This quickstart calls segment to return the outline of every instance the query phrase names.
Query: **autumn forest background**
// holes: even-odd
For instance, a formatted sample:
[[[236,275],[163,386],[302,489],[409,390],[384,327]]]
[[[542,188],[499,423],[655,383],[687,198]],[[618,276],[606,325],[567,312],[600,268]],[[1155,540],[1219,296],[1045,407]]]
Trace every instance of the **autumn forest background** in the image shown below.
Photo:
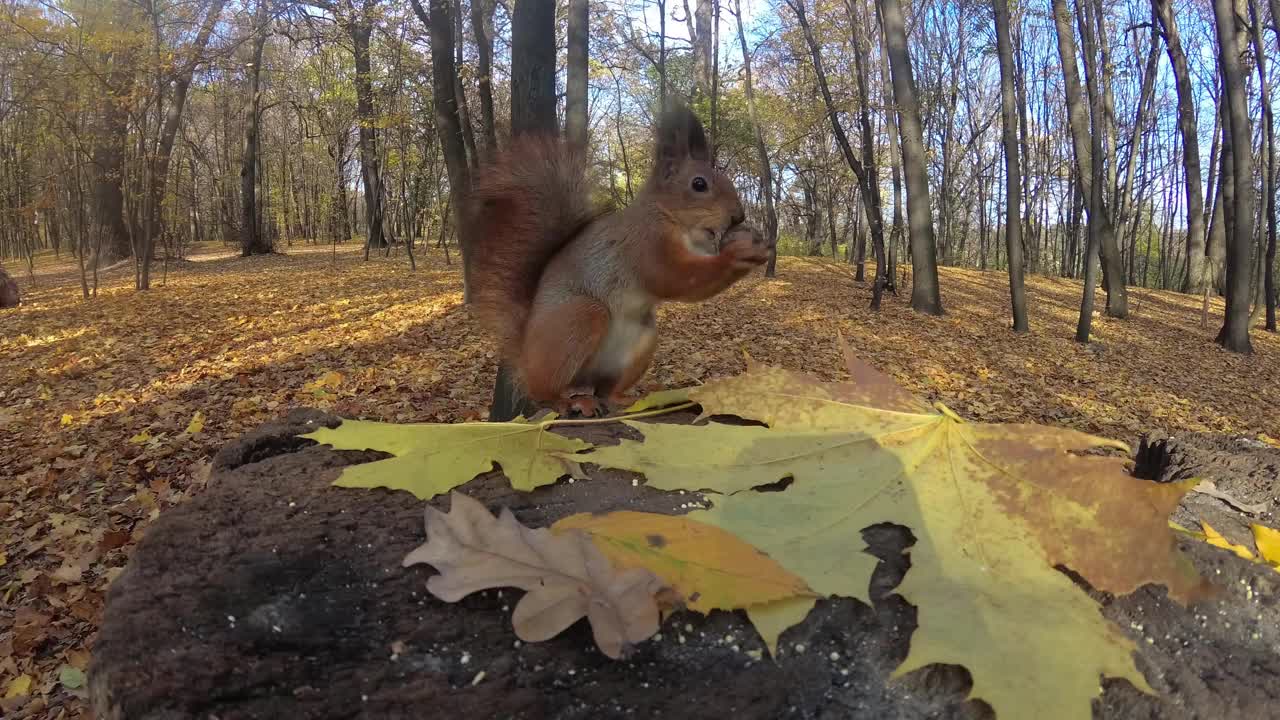
[[[685,385],[741,370],[744,355],[834,380],[842,374],[837,331],[867,360],[912,390],[976,420],[1062,424],[1132,442],[1174,431],[1226,433],[1277,443],[1276,232],[1273,90],[1280,39],[1278,0],[990,0],[135,0],[0,0],[0,267],[22,293],[22,306],[0,313],[0,696],[27,677],[25,713],[84,713],[74,671],[84,669],[105,591],[152,518],[203,488],[212,454],[228,440],[299,405],[394,422],[488,419],[497,358],[466,310],[456,216],[474,170],[516,133],[551,127],[589,146],[600,199],[627,204],[648,173],[653,120],[671,98],[687,101],[705,122],[716,155],[776,254],[767,266],[709,303],[663,308],[658,355],[638,391]]]

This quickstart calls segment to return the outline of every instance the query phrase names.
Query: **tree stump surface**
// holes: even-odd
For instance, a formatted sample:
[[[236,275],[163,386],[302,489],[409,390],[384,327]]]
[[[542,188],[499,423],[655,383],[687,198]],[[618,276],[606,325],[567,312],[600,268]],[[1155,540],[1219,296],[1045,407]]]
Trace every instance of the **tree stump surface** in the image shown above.
[[[322,424],[336,426],[338,417],[300,409],[281,422],[264,426],[227,446],[217,456],[206,492],[160,516],[145,534],[123,575],[112,586],[88,678],[95,715],[106,720],[204,718],[575,718],[991,718],[987,705],[966,700],[972,681],[961,667],[933,665],[891,682],[890,672],[906,655],[916,613],[893,589],[907,570],[910,536],[903,528],[881,524],[862,533],[872,554],[882,559],[872,579],[872,607],[851,599],[823,600],[805,622],[783,634],[777,660],[750,656],[763,645],[741,612],[678,613],[665,621],[659,638],[641,644],[627,660],[613,661],[596,651],[585,619],[547,643],[519,644],[509,621],[519,590],[485,591],[450,605],[426,593],[429,566],[401,567],[402,558],[425,539],[423,503],[404,492],[332,487],[341,467],[384,457],[376,452],[335,451],[295,436]],[[1106,680],[1093,712],[1097,718],[1280,718],[1280,573],[1199,543],[1184,541],[1200,570],[1225,588],[1220,599],[1184,609],[1150,585],[1122,599],[1097,594],[1106,614],[1137,642],[1139,666],[1160,696],[1145,696],[1126,681]],[[632,484],[636,475],[585,467],[591,481],[561,482],[529,493],[513,492],[498,471],[479,477],[461,488],[494,511],[505,505],[526,525],[543,526],[574,512],[624,509],[676,513],[697,495],[669,494]],[[1275,498],[1279,452],[1216,438],[1144,448],[1138,464],[1157,476],[1191,472],[1218,478],[1219,489]],[[607,443],[632,431],[619,424],[565,430],[592,442]],[[1174,519],[1190,525],[1220,501],[1192,494]],[[1216,518],[1224,533],[1238,532],[1226,516]]]

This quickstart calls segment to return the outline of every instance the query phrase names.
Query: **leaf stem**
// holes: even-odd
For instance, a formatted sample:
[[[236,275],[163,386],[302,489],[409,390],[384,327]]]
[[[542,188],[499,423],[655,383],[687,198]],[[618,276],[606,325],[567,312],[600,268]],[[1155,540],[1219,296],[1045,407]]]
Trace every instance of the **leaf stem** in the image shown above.
[[[663,408],[653,409],[616,417],[600,418],[566,419],[556,419],[542,422],[543,427],[580,425],[606,424],[667,414],[695,407],[698,403],[692,402],[687,402]]]
[[[963,424],[966,421],[949,408],[940,402],[934,402],[934,408],[950,419]]]

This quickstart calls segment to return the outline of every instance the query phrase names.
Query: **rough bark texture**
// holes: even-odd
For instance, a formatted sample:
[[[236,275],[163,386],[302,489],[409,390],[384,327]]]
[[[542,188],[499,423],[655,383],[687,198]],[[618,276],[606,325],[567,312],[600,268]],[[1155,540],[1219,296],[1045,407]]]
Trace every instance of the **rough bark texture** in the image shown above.
[[[1080,24],[1085,61],[1084,66],[1089,98],[1089,118],[1093,131],[1089,134],[1091,162],[1089,245],[1086,255],[1084,289],[1075,340],[1086,344],[1090,338],[1095,283],[1094,270],[1094,253],[1098,254],[1105,284],[1118,270],[1122,273],[1122,267],[1109,267],[1103,247],[1106,229],[1111,227],[1106,202],[1105,189],[1107,182],[1101,162],[1104,153],[1102,135],[1098,130],[1105,126],[1106,99],[1099,90],[1098,76],[1102,70],[1100,65],[1103,56],[1095,52],[1096,44],[1092,23],[1082,18]],[[1094,217],[1106,219],[1106,223],[1093,223]],[[1108,308],[1112,306],[1110,292],[1108,294]]]
[[[1086,248],[1083,260],[1083,292],[1075,338],[1077,342],[1088,343],[1090,338],[1098,266],[1101,229],[1098,223],[1090,222],[1087,228]],[[1102,188],[1101,174],[1096,165],[1093,170],[1095,174],[1090,185],[1088,204],[1090,216],[1101,213],[1101,207],[1104,202]],[[1092,145],[1096,150],[1101,146],[1096,135]]]
[[[516,7],[512,21],[512,42],[511,117],[513,138],[528,133],[551,135],[557,134],[555,81],[556,61],[555,0],[522,0]],[[511,369],[499,363],[489,415],[490,421],[506,421],[531,412],[534,406],[513,381],[515,376]]]
[[[430,12],[423,8],[420,0],[410,0],[413,10],[429,31],[431,45],[433,102],[436,118],[435,124],[441,145],[449,179],[450,204],[456,229],[461,226],[464,217],[466,196],[470,188],[470,169],[467,158],[458,106],[454,79],[456,75],[452,13],[457,8],[448,0],[430,0]],[[460,241],[464,279],[464,300],[469,299],[470,277],[470,249],[465,242]]]
[[[695,92],[707,98],[712,94],[712,80],[714,60],[714,37],[712,0],[696,0],[694,15],[695,19],[695,31],[691,39],[694,46],[695,78]],[[715,140],[714,134],[710,139],[714,146]]]
[[[457,103],[465,150],[471,168],[476,169],[479,164],[479,153],[469,103],[462,76],[460,72],[454,76],[454,92]],[[458,0],[454,0],[451,10],[455,42],[455,68],[461,70],[464,65],[464,48],[466,44],[461,4]]]
[[[1221,295],[1225,291],[1226,241],[1225,223],[1222,204],[1223,184],[1221,180],[1221,149],[1224,132],[1223,127],[1223,95],[1218,86],[1217,91],[1218,99],[1214,114],[1214,128],[1212,136],[1206,195],[1207,210],[1206,215],[1206,255],[1208,266],[1205,270],[1206,277],[1212,282],[1205,283]]]
[[[1002,140],[1004,149],[1006,176],[1006,237],[1013,331],[1024,332],[1029,329],[1027,316],[1025,287],[1023,277],[1022,240],[1021,233],[1024,226],[1019,210],[1022,199],[1021,174],[1019,163],[1018,125],[1011,34],[1011,19],[1007,0],[993,0],[997,46],[1001,77]]]
[[[1230,154],[1230,177],[1223,173],[1224,201],[1230,194],[1231,206],[1225,209],[1230,217],[1227,228],[1226,309],[1223,326],[1217,338],[1219,344],[1233,352],[1252,353],[1249,336],[1250,274],[1251,246],[1253,242],[1254,208],[1252,142],[1244,75],[1238,51],[1241,43],[1232,0],[1214,0],[1213,4],[1225,103],[1223,155]]]
[[[589,45],[589,0],[570,0],[567,31],[567,67],[565,125],[565,134],[568,141],[580,147],[586,147],[588,139],[588,67]]]
[[[378,452],[334,452],[295,435],[338,420],[314,411],[295,411],[288,421],[251,432],[217,453],[208,488],[195,499],[165,512],[148,530],[123,575],[112,584],[88,676],[92,707],[101,720],[132,718],[203,719],[457,718],[602,719],[637,717],[758,719],[863,717],[911,720],[991,717],[982,702],[965,700],[972,683],[960,667],[934,665],[890,682],[888,673],[905,658],[916,623],[916,611],[893,591],[909,567],[909,533],[897,526],[877,526],[862,532],[870,553],[881,560],[871,582],[872,606],[852,600],[821,601],[805,622],[783,634],[779,659],[755,660],[745,653],[762,647],[741,613],[676,614],[628,660],[610,661],[595,650],[585,622],[544,643],[517,644],[509,622],[515,591],[480,593],[450,605],[426,593],[429,566],[401,567],[403,556],[424,540],[423,505],[407,493],[336,488],[330,484],[343,466],[380,459]],[[1137,643],[1137,662],[1158,693],[1147,696],[1123,681],[1105,681],[1093,717],[1110,720],[1252,720],[1273,716],[1280,688],[1257,678],[1280,675],[1280,588],[1272,570],[1202,543],[1183,540],[1199,570],[1223,588],[1223,596],[1204,607],[1183,608],[1154,586],[1119,599],[1095,593],[1104,613]],[[571,513],[624,509],[674,513],[692,497],[652,491],[626,473],[591,470],[590,482],[563,482],[528,493],[513,492],[497,471],[481,476],[461,489],[495,511],[506,505],[527,525],[545,525]],[[1142,445],[1137,472],[1160,481],[1213,476],[1221,488],[1250,503],[1273,498],[1280,452],[1243,445],[1232,438],[1191,436]],[[1214,499],[1191,494],[1173,518],[1186,526],[1202,517],[1238,542],[1242,519]],[[593,442],[608,443],[631,431],[614,424],[570,431]]]
[[[365,198],[367,229],[367,248],[379,248],[387,246],[383,225],[383,195],[377,132],[377,114],[374,102],[371,71],[370,43],[372,28],[372,21],[367,10],[348,20],[347,30],[353,45],[357,107],[359,145]]]
[[[1066,101],[1075,160],[1084,196],[1090,199],[1094,178],[1093,163],[1102,162],[1101,157],[1095,158],[1090,147],[1090,138],[1094,131],[1101,132],[1101,125],[1090,127],[1090,111],[1084,100],[1076,60],[1076,42],[1065,0],[1051,0],[1059,54],[1063,70]],[[1097,225],[1099,250],[1103,265],[1103,280],[1108,294],[1107,309],[1109,316],[1127,317],[1127,303],[1123,272],[1114,230],[1104,195],[1103,200],[1095,212],[1090,202],[1089,226]],[[1097,93],[1096,82],[1089,85],[1091,96]],[[1081,27],[1087,27],[1091,24],[1086,18]]]
[[[1196,112],[1196,99],[1192,88],[1189,69],[1172,6],[1172,0],[1152,0],[1153,11],[1161,26],[1169,61],[1173,71],[1177,93],[1178,125],[1182,142],[1188,222],[1187,249],[1187,271],[1183,284],[1184,292],[1199,294],[1210,279],[1206,271],[1206,231],[1204,217],[1204,191],[1201,178],[1200,151]]]
[[[492,59],[494,34],[493,19],[495,4],[493,0],[473,0],[470,4],[473,33],[477,49],[477,69],[481,114],[482,132],[485,139],[485,150],[491,154],[498,146],[492,87]]]
[[[128,125],[135,79],[136,51],[130,46],[112,51],[106,51],[108,71],[97,99],[99,103],[95,115],[91,161],[93,196],[93,220],[101,239],[95,245],[95,267],[105,266],[133,255],[131,232],[125,218],[123,185],[125,180],[125,145],[128,141]],[[115,22],[122,27],[130,27],[140,21],[136,8],[126,3],[115,4],[117,15]]]
[[[892,78],[893,92],[899,118],[900,145],[907,193],[906,197],[908,232],[911,250],[913,286],[911,304],[916,311],[934,315],[943,314],[937,268],[937,249],[935,240],[922,125],[906,38],[905,24],[899,0],[880,0],[881,14]]]
[[[513,137],[528,132],[557,133],[555,83],[556,63],[555,0],[526,0],[516,4],[512,21],[511,119]]]
[[[1274,121],[1267,71],[1265,48],[1262,29],[1262,21],[1258,8],[1258,0],[1249,0],[1251,30],[1258,81],[1260,103],[1263,112],[1262,123],[1263,139],[1261,144],[1263,216],[1265,220],[1265,254],[1259,269],[1263,277],[1260,284],[1257,303],[1251,316],[1251,323],[1264,307],[1266,315],[1265,328],[1269,331],[1276,332],[1276,302],[1274,280],[1274,263],[1277,241],[1277,216],[1275,200],[1276,168]],[[1280,27],[1275,30],[1280,37]]]
[[[263,52],[267,31],[265,26],[266,10],[266,0],[259,0],[257,24],[253,43],[252,64],[249,70],[250,80],[250,94],[247,110],[246,136],[241,168],[241,221],[240,234],[242,255],[246,257],[271,252],[271,242],[264,236],[259,220],[259,211],[256,191],[257,181],[256,176],[260,119],[260,76]]]
[[[889,287],[893,286],[897,253],[902,244],[904,233],[900,136],[897,113],[892,107],[884,116],[886,135],[886,153],[889,159],[893,204],[890,233],[888,239],[889,268],[886,274]],[[892,83],[887,54],[882,52],[880,56],[880,79],[884,97],[892,97]],[[883,38],[883,22],[879,19],[880,13],[877,8],[877,16],[881,35]],[[862,33],[856,24],[853,31],[856,35]],[[867,131],[864,124],[864,141],[867,137]],[[860,59],[859,55],[855,55],[855,62]],[[862,77],[863,71],[859,70],[858,76]],[[987,269],[984,262],[981,269]]]

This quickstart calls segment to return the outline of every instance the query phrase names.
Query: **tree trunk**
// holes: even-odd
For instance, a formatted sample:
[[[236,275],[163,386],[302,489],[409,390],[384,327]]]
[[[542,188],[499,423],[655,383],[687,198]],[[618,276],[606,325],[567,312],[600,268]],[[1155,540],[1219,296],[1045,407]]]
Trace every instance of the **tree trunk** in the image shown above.
[[[525,0],[516,5],[512,21],[512,39],[511,110],[512,136],[533,132],[549,134],[557,134],[555,82],[556,65],[555,0]]]
[[[1230,176],[1223,172],[1224,202],[1230,194],[1231,206],[1227,216],[1226,311],[1223,326],[1216,339],[1219,344],[1233,352],[1252,353],[1249,335],[1249,317],[1250,261],[1254,222],[1252,144],[1244,75],[1239,55],[1240,39],[1232,0],[1214,0],[1213,4],[1225,111],[1223,152],[1230,155]]]
[[[752,74],[751,55],[746,42],[741,9],[741,0],[734,0],[734,13],[737,20],[737,33],[743,59],[744,87],[756,149],[759,178],[765,211],[764,230],[766,243],[770,250],[770,255],[765,277],[775,277],[777,245],[778,221],[773,194],[773,182],[771,162],[765,141],[756,105]]]
[[[1016,333],[1029,330],[1023,274],[1021,235],[1023,224],[1019,210],[1022,199],[1021,182],[1022,177],[1019,165],[1018,123],[1011,36],[1011,19],[1007,0],[993,0],[995,27],[1001,79],[1002,138],[1005,157],[1006,183],[1006,236],[1013,329]]]
[[[332,203],[331,220],[331,229],[332,239],[336,242],[346,242],[351,239],[353,230],[348,209],[350,204],[347,193],[347,172],[349,133],[349,128],[345,128],[340,131],[335,140],[335,149],[334,153],[335,167],[334,188],[335,192]]]
[[[837,236],[834,208],[836,201],[836,196],[834,184],[831,180],[830,174],[828,178],[826,201],[826,216],[828,236],[831,252],[831,256],[833,260],[838,259],[838,247],[839,239]]]
[[[1214,127],[1212,137],[1206,195],[1206,266],[1204,270],[1206,287],[1211,287],[1220,294],[1225,292],[1226,243],[1225,222],[1223,214],[1222,152],[1224,111],[1222,89],[1218,85],[1214,117]]]
[[[1088,343],[1090,339],[1097,271],[1100,228],[1099,224],[1089,222],[1087,226],[1087,235],[1086,248],[1083,259],[1084,286],[1075,340],[1082,343]],[[1096,212],[1100,212],[1099,207],[1102,203],[1102,184],[1101,173],[1094,169],[1095,175],[1090,183],[1089,212],[1091,216]],[[1100,150],[1100,142],[1094,140],[1093,147]]]
[[[565,134],[569,142],[581,148],[586,148],[588,140],[588,68],[589,46],[589,0],[570,0],[567,35],[567,68],[565,122]]]
[[[712,0],[696,0],[695,13],[695,35],[691,38],[694,46],[695,78],[695,91],[704,97],[709,97],[712,91],[713,45]],[[711,138],[714,145],[715,138]]]
[[[454,76],[455,93],[460,123],[463,131],[462,135],[468,161],[473,169],[478,167],[480,157],[477,147],[477,143],[468,100],[460,72]],[[451,14],[454,25],[455,53],[455,68],[459,70],[463,67],[465,38],[461,6],[459,1],[452,10]]]
[[[912,308],[919,312],[935,315],[943,314],[937,270],[937,256],[920,111],[915,89],[900,0],[879,0],[895,99],[898,111],[904,176],[907,190],[906,205],[913,271]]]
[[[267,0],[258,0],[258,5],[252,56],[249,71],[250,86],[246,114],[248,118],[240,175],[241,181],[241,254],[246,257],[256,254],[271,253],[272,244],[262,231],[259,208],[256,194],[260,115],[260,76],[264,45],[267,37],[266,16]]]
[[[1169,61],[1173,71],[1177,93],[1178,123],[1182,144],[1188,221],[1186,247],[1187,257],[1187,271],[1181,288],[1184,292],[1198,294],[1202,292],[1208,279],[1205,269],[1206,233],[1204,218],[1204,191],[1201,180],[1200,154],[1196,110],[1196,100],[1191,83],[1189,70],[1171,0],[1152,0],[1153,11],[1162,29]]]
[[[143,189],[149,194],[147,215],[141,220],[146,224],[143,246],[138,254],[141,265],[139,289],[149,289],[150,269],[155,239],[163,232],[162,210],[173,146],[182,118],[185,103],[197,64],[211,36],[226,0],[212,0],[200,29],[190,48],[191,55],[186,65],[179,70],[173,80],[173,94],[167,107],[147,185]]]
[[[1052,4],[1059,56],[1063,70],[1066,101],[1076,165],[1084,196],[1088,198],[1090,227],[1097,223],[1098,246],[1103,265],[1103,280],[1108,296],[1107,310],[1109,315],[1120,318],[1127,317],[1127,301],[1123,275],[1114,228],[1111,222],[1105,199],[1095,207],[1092,201],[1093,165],[1105,161],[1100,153],[1096,158],[1091,151],[1090,134],[1104,132],[1104,126],[1099,116],[1099,123],[1090,129],[1092,112],[1084,104],[1076,62],[1076,44],[1065,0],[1052,0]],[[1097,66],[1093,56],[1094,46],[1091,30],[1084,49],[1085,57],[1089,59],[1086,67]],[[1096,77],[1091,80],[1087,77],[1091,104],[1093,95],[1098,94]],[[1081,27],[1088,30],[1092,27],[1092,22],[1081,22]]]
[[[1010,31],[1014,64],[1014,85],[1018,114],[1021,168],[1023,172],[1022,181],[1023,205],[1025,209],[1023,220],[1022,236],[1024,240],[1032,231],[1032,219],[1034,215],[1034,201],[1030,194],[1032,157],[1028,115],[1028,102],[1025,64],[1028,54],[1025,49],[1021,18],[1025,13],[1025,7],[1018,15],[1010,17]]]
[[[1276,332],[1276,300],[1274,290],[1274,262],[1277,240],[1277,216],[1275,202],[1275,155],[1274,120],[1267,75],[1265,46],[1263,41],[1261,19],[1257,6],[1259,0],[1249,0],[1248,5],[1250,13],[1251,33],[1258,76],[1260,102],[1262,110],[1262,194],[1266,224],[1266,248],[1261,270],[1263,277],[1260,290],[1261,303],[1266,313],[1266,330]],[[1276,27],[1276,34],[1280,38],[1280,27]]]
[[[493,15],[495,8],[494,0],[472,0],[470,5],[472,26],[478,53],[477,68],[481,113],[482,133],[485,139],[485,151],[492,154],[498,147],[492,88],[492,58],[494,38]]]
[[[720,115],[719,110],[720,88],[720,38],[721,4],[720,0],[713,0],[714,9],[711,22],[712,31],[712,38],[710,43],[712,50],[712,58],[710,76],[710,124],[709,128],[713,163],[717,161],[720,144],[718,140],[720,131]]]
[[[804,200],[806,228],[805,238],[808,256],[813,257],[821,256],[822,240],[820,234],[821,216],[818,209],[817,194],[812,180],[801,175],[802,195]]]
[[[1115,203],[1117,224],[1122,230],[1128,223],[1128,216],[1137,214],[1133,201],[1133,188],[1139,157],[1139,149],[1142,145],[1143,132],[1146,127],[1153,96],[1159,57],[1158,33],[1153,23],[1150,34],[1149,48],[1139,89],[1138,104],[1128,143],[1129,153],[1122,186],[1117,190]],[[1132,249],[1129,255],[1130,283],[1132,285],[1132,269],[1134,265],[1134,253]]]
[[[516,5],[512,20],[512,46],[511,117],[513,138],[528,133],[552,135],[557,133],[555,72],[556,60],[555,0],[521,0]],[[514,383],[511,369],[499,363],[489,417],[490,421],[505,421],[533,412],[534,406]]]
[[[888,241],[890,247],[889,254],[895,258],[897,249],[901,246],[904,231],[901,160],[899,124],[897,118],[897,108],[887,106],[884,113],[887,139],[887,147],[885,153],[889,157],[892,188],[893,206],[890,235]],[[884,98],[891,97],[893,92],[888,58],[887,53],[880,52],[880,63],[881,87]],[[855,24],[854,32],[860,32]],[[855,54],[855,62],[860,58]],[[892,283],[892,273],[890,273],[890,283]],[[864,129],[864,142],[867,137]],[[860,69],[859,80],[862,73]]]
[[[887,277],[888,266],[885,260],[883,229],[880,211],[879,183],[874,164],[874,148],[869,117],[870,108],[865,85],[865,46],[856,20],[851,22],[855,63],[855,80],[857,84],[860,103],[860,123],[862,127],[862,162],[856,157],[838,116],[833,98],[828,85],[819,47],[808,22],[803,0],[785,0],[795,14],[805,35],[820,92],[835,136],[847,164],[857,177],[866,206],[873,246],[877,259],[877,279],[873,287],[872,310],[879,310],[882,291],[891,282]],[[847,5],[852,21],[854,16],[852,5]]]
[[[420,0],[411,0],[412,9],[429,31],[431,45],[433,104],[435,111],[435,122],[449,179],[449,195],[455,227],[462,225],[465,208],[465,197],[470,188],[470,168],[468,164],[454,80],[457,74],[455,64],[453,12],[457,9],[449,0],[430,0],[430,11],[424,9]],[[464,285],[464,302],[469,301],[470,275],[470,249],[466,243],[461,243]]]
[[[1275,280],[1271,260],[1275,258],[1276,224],[1275,193],[1275,135],[1272,123],[1270,83],[1267,82],[1267,55],[1262,40],[1262,21],[1258,12],[1258,0],[1248,0],[1249,20],[1249,37],[1253,42],[1253,56],[1258,74],[1258,102],[1262,109],[1260,153],[1262,188],[1262,217],[1265,221],[1265,237],[1259,237],[1262,244],[1254,262],[1257,269],[1253,308],[1249,316],[1249,324],[1256,323],[1263,310],[1267,313],[1268,331],[1275,332],[1275,303],[1271,290]]]
[[[855,282],[865,282],[866,246],[866,237],[862,222],[863,215],[862,204],[858,199],[858,195],[853,195],[851,199],[849,212],[853,215],[852,222],[854,239],[853,260],[855,267]]]
[[[656,0],[659,19],[659,33],[658,37],[659,49],[657,67],[659,78],[659,115],[665,114],[667,107],[668,78],[666,60],[666,41],[667,37],[666,28],[667,11],[666,6],[666,0]]]
[[[1105,183],[1104,190],[1108,193],[1107,206],[1117,231],[1117,241],[1122,240],[1123,216],[1120,207],[1121,202],[1117,183],[1118,163],[1118,134],[1112,78],[1114,67],[1111,60],[1110,39],[1103,6],[1100,0],[1084,0],[1088,8],[1081,10],[1080,0],[1076,0],[1077,12],[1077,23],[1088,23],[1088,31],[1091,36],[1089,44],[1098,58],[1097,70],[1093,75],[1093,83],[1102,97],[1103,151],[1105,155]],[[1117,255],[1123,278],[1123,255],[1119,251]],[[1122,246],[1117,242],[1117,250]]]
[[[377,114],[374,103],[371,69],[370,44],[372,29],[372,21],[367,12],[360,12],[357,17],[349,18],[347,30],[352,41],[355,61],[355,78],[360,156],[365,200],[367,233],[366,250],[386,247],[387,243],[383,230],[383,193],[377,133]]]
[[[1277,304],[1280,300],[1277,296],[1274,276],[1277,247],[1277,221],[1274,196],[1276,181],[1276,155],[1274,145],[1274,133],[1273,118],[1268,118],[1267,125],[1271,139],[1269,145],[1267,161],[1270,165],[1271,190],[1266,199],[1268,206],[1268,215],[1267,242],[1265,256],[1264,287],[1266,307],[1265,330],[1277,333]],[[1278,43],[1280,41],[1280,0],[1269,0],[1271,27]]]

